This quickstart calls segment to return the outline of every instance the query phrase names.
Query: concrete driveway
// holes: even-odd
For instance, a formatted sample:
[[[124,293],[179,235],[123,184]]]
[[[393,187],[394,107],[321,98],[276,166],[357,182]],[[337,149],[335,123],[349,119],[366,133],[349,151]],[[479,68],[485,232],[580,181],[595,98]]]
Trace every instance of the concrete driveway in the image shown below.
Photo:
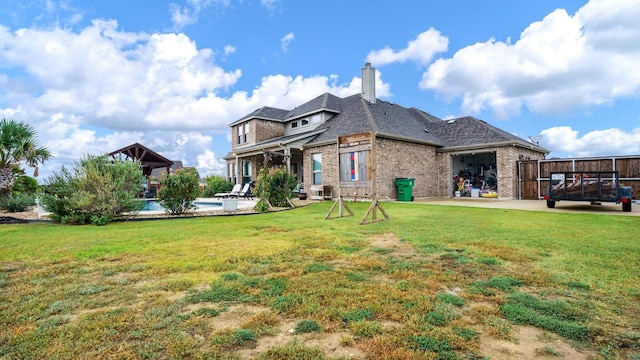
[[[640,204],[634,201],[631,212],[622,212],[622,204],[603,202],[602,205],[592,205],[588,202],[570,201],[562,201],[556,202],[555,208],[551,209],[547,208],[545,200],[512,200],[498,199],[476,198],[465,198],[437,199],[424,198],[415,200],[416,203],[421,203],[437,205],[465,206],[504,209],[512,209],[536,211],[600,214],[630,216],[640,216]]]

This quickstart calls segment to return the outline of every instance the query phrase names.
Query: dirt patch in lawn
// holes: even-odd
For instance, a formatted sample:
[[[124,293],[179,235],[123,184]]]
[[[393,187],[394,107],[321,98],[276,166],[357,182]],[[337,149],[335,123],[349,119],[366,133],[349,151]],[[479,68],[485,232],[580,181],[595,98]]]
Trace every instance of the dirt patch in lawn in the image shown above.
[[[558,336],[530,326],[513,326],[509,339],[497,339],[487,335],[480,335],[480,349],[479,353],[493,360],[522,359],[543,359],[547,358],[580,360],[589,358],[588,355],[573,347],[566,341]]]
[[[428,260],[429,258],[419,255],[414,247],[411,245],[402,241],[396,234],[390,233],[383,233],[371,237],[370,242],[371,247],[386,248],[393,250],[388,255],[398,258],[417,260]]]

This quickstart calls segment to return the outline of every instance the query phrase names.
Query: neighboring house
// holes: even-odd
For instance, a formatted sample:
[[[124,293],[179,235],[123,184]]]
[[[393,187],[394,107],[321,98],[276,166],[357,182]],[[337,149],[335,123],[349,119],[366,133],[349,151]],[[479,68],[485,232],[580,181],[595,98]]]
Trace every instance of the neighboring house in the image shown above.
[[[370,197],[374,188],[379,199],[397,198],[395,178],[414,178],[413,197],[451,197],[458,188],[459,178],[470,179],[474,186],[494,189],[504,198],[517,198],[517,161],[525,159],[543,159],[549,151],[473,117],[466,117],[444,120],[416,108],[407,108],[375,98],[375,71],[368,62],[362,70],[362,93],[342,98],[326,93],[291,110],[263,107],[230,124],[232,135],[232,150],[225,158],[227,165],[227,179],[235,183],[244,183],[255,179],[261,167],[284,166],[294,173],[307,190],[319,185],[331,187],[331,196]]]

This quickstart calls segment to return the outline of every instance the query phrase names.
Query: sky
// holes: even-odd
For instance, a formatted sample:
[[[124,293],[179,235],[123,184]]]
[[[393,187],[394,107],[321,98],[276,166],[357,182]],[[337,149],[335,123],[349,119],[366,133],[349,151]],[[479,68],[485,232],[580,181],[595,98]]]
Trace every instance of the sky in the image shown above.
[[[542,136],[539,144],[551,151],[546,158],[633,155],[640,153],[640,0],[537,0],[447,1],[425,0],[382,1],[218,0],[0,0],[0,117],[26,122],[36,129],[39,144],[48,148],[54,157],[39,167],[40,183],[63,166],[69,167],[86,155],[107,153],[138,142],[170,159],[197,168],[202,176],[224,173],[224,157],[231,149],[229,124],[264,105],[289,110],[326,92],[343,97],[361,92],[361,70],[368,61],[377,70],[376,97],[407,107],[415,107],[444,119],[471,115],[524,139]]]

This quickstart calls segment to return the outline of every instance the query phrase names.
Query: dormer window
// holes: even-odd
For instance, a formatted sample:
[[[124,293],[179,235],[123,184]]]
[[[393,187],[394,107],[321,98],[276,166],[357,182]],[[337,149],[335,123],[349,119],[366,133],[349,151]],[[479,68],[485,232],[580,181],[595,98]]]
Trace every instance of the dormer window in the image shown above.
[[[305,126],[309,125],[309,120],[307,119],[302,119],[301,122],[301,126]]]
[[[294,129],[292,128],[296,128],[298,127],[298,123],[299,122],[295,121],[291,123],[291,128]]]

